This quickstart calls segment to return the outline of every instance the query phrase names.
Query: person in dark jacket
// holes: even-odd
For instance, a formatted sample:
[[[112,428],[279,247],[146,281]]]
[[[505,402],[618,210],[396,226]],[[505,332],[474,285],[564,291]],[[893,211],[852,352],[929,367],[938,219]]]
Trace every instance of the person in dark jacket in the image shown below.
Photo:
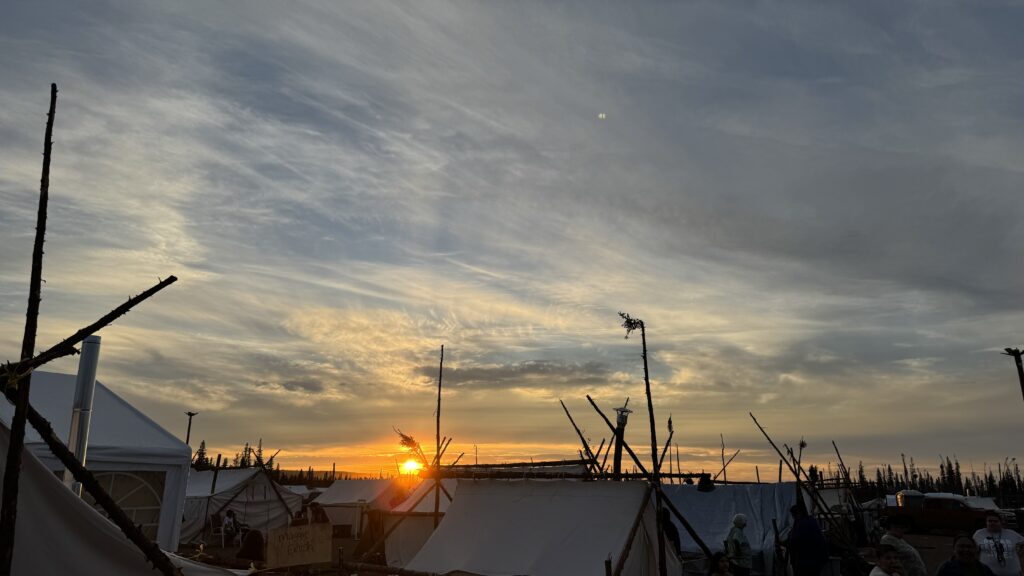
[[[963,534],[955,538],[953,557],[941,565],[935,576],[994,576],[992,570],[980,561],[980,549],[971,535]]]
[[[795,521],[786,540],[786,545],[793,570],[794,576],[819,576],[821,571],[828,559],[827,544],[822,531],[816,520],[808,514],[805,507],[798,504],[792,507],[790,511]]]

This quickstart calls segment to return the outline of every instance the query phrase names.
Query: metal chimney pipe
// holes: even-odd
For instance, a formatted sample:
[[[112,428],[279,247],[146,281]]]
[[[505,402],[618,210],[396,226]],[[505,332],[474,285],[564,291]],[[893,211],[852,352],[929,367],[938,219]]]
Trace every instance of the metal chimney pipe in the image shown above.
[[[71,423],[69,435],[68,448],[84,466],[85,462],[89,436],[101,337],[93,335],[88,337],[82,342]],[[81,484],[75,481],[71,472],[65,468],[63,480],[77,495],[81,496]]]
[[[615,433],[615,438],[613,466],[613,479],[618,480],[621,478],[621,470],[622,454],[624,435],[624,430],[627,424],[628,416],[632,411],[624,406],[620,408],[616,408],[617,417]]]

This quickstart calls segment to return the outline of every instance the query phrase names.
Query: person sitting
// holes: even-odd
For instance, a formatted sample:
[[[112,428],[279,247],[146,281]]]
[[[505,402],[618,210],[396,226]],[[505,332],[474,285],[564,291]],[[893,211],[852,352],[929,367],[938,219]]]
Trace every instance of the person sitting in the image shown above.
[[[709,564],[709,576],[731,576],[729,559],[725,552],[717,552],[712,555]]]
[[[750,544],[744,532],[747,522],[746,516],[742,514],[736,514],[732,521],[733,525],[726,540],[726,550],[730,563],[731,572],[736,576],[749,576],[752,566],[752,553]]]
[[[225,541],[231,543],[233,546],[239,527],[233,510],[228,510],[222,524],[222,530]]]
[[[980,561],[979,556],[980,552],[977,544],[973,538],[965,533],[956,537],[954,544],[953,557],[941,565],[936,573],[936,576],[994,576],[992,570]]]
[[[887,544],[882,544],[876,548],[876,565],[871,571],[869,576],[904,576],[901,571],[899,555],[897,548]]]

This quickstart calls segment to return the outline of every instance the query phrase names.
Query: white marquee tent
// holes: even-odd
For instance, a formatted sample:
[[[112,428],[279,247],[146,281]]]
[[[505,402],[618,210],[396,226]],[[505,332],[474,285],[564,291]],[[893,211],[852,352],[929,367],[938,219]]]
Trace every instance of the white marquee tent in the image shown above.
[[[13,571],[14,576],[33,576],[41,574],[76,574],[91,575],[152,576],[156,574],[139,549],[127,539],[115,525],[68,489],[32,451],[24,453],[19,488]],[[237,573],[189,561],[168,553],[172,562],[181,569],[186,576],[229,576]],[[9,442],[9,429],[6,423],[0,421],[0,462],[6,461]],[[0,480],[5,472],[0,465]]]
[[[480,575],[528,574],[536,576],[604,573],[604,561],[610,555],[614,568],[623,557],[633,526],[637,527],[621,574],[632,575],[657,574],[657,545],[654,503],[647,484],[642,482],[591,482],[515,480],[459,480],[456,498],[449,507],[444,519],[406,569],[435,573],[464,572]],[[667,554],[669,573],[678,574],[681,569],[674,554]]]
[[[744,530],[754,555],[754,573],[770,573],[774,555],[775,534],[772,520],[776,521],[780,534],[784,538],[792,524],[791,507],[796,504],[796,489],[794,483],[777,483],[773,484],[718,484],[712,492],[701,492],[693,485],[663,485],[663,492],[677,509],[681,511],[703,541],[713,551],[723,551],[725,541],[732,526],[731,521],[736,514],[743,513],[747,518],[748,524]],[[700,553],[700,549],[687,532],[680,528],[681,549],[686,552]]]
[[[96,384],[86,460],[86,466],[135,522],[143,526],[143,531],[164,549],[177,550],[180,520],[182,515],[186,482],[192,453],[188,446],[97,380]],[[76,375],[35,371],[32,377],[32,404],[53,426],[58,435],[66,442],[70,429],[75,390]],[[52,472],[63,472],[63,467],[33,430],[28,426],[24,445]],[[6,402],[0,402],[0,420],[9,423],[13,413],[13,406]]]
[[[207,518],[216,513],[223,517],[227,510],[234,511],[237,521],[262,532],[266,538],[269,530],[287,525],[292,515],[302,508],[302,497],[273,482],[263,470],[255,467],[242,469],[222,469],[217,472],[214,486],[214,470],[194,471],[189,476],[184,517],[181,530],[181,541],[191,542],[200,538]]]

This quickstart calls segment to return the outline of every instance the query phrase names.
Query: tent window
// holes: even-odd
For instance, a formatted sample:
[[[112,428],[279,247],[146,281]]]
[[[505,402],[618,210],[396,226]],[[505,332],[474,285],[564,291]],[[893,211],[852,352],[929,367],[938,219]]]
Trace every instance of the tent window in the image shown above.
[[[353,534],[352,525],[350,524],[338,524],[332,526],[332,538],[352,538]]]
[[[141,526],[142,531],[148,538],[156,540],[157,535],[163,494],[165,483],[165,473],[148,471],[124,472],[97,472],[93,474],[101,485],[134,523]],[[84,493],[83,499],[102,513],[91,495]]]

